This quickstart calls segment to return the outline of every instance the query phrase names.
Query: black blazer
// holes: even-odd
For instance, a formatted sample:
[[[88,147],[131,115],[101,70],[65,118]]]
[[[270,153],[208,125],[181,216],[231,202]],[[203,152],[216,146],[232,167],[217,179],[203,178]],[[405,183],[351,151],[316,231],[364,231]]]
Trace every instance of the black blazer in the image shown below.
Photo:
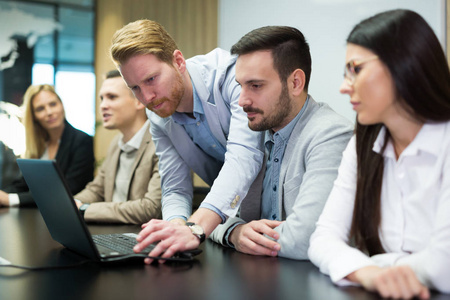
[[[12,149],[8,148],[1,140],[0,142],[0,164],[1,172],[0,189],[3,189],[3,187],[9,186],[16,180],[21,177],[21,174],[18,166],[16,162],[16,157]]]
[[[64,175],[72,194],[74,195],[83,190],[86,184],[93,180],[94,168],[95,161],[93,149],[93,138],[87,134],[75,128],[65,121],[65,126],[57,153],[55,159],[59,167]],[[26,184],[25,180],[21,176],[20,180],[15,181],[14,184],[9,187],[5,188],[5,192],[18,194],[20,202],[20,206],[34,206],[35,204],[31,194]]]

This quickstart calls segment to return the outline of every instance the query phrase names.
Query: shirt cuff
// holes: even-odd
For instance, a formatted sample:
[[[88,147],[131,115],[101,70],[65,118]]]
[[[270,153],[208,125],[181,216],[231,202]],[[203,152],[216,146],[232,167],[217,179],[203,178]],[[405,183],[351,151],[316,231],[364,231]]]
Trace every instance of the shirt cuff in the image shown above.
[[[344,278],[342,279],[341,279],[335,282],[336,285],[339,286],[343,287],[352,286],[361,286],[360,284],[349,280],[345,278]]]
[[[378,254],[371,257],[371,261],[372,259],[376,264],[378,266],[382,268],[389,267],[396,265],[399,260],[403,257],[407,256],[410,254],[403,253],[399,253],[391,252],[393,253],[388,253]]]
[[[179,215],[175,215],[173,216],[172,216],[168,218],[167,217],[167,221],[169,221],[177,218],[182,219],[185,221],[187,221],[187,218],[185,216]]]
[[[9,206],[12,207],[18,207],[20,204],[20,200],[18,194],[16,194],[10,193],[12,194],[8,194],[9,198]]]
[[[226,233],[224,237],[224,243],[229,247],[235,249],[234,244],[233,244],[229,241],[229,237],[231,233],[238,225],[244,224],[246,224],[242,222],[238,222],[230,226],[226,231]]]
[[[222,220],[222,224],[225,223],[226,219],[227,219],[226,215],[225,215],[217,208],[213,205],[208,203],[202,202],[200,206],[200,208],[205,208],[211,210],[216,213],[220,216]]]

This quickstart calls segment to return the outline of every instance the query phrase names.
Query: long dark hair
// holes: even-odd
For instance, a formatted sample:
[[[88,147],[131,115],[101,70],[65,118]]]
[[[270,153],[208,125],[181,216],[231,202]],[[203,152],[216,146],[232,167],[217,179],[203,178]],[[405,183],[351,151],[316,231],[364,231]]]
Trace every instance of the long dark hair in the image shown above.
[[[436,36],[431,28],[422,17],[413,11],[400,9],[380,13],[361,22],[355,26],[347,39],[348,43],[359,45],[374,52],[389,70],[393,79],[397,95],[396,101],[415,119],[422,122],[440,122],[450,120],[450,73],[444,52]],[[381,219],[381,194],[384,165],[384,160],[382,155],[372,151],[373,145],[383,124],[363,125],[357,122],[356,127],[357,175],[357,185],[354,210],[350,236],[355,242],[358,248],[373,255],[385,252],[381,244],[378,232]],[[383,152],[390,137],[389,130],[386,135],[381,153]]]

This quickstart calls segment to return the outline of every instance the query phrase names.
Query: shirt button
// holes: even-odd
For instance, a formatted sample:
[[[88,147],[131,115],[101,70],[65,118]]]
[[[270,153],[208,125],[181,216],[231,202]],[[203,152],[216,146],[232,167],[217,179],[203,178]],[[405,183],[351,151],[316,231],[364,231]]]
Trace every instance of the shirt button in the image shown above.
[[[236,195],[236,196],[233,200],[230,205],[232,209],[233,208],[234,209],[237,205],[238,201],[240,200],[240,196],[238,195]]]
[[[216,144],[213,144],[212,147],[215,148],[216,148]]]
[[[277,189],[276,185],[273,186],[273,191],[276,191]]]
[[[196,125],[199,126],[200,126],[200,122],[197,122]]]
[[[276,158],[275,157],[274,162],[278,162],[279,160],[280,159]]]
[[[276,214],[273,214],[272,216],[272,220],[276,220],[277,218]]]

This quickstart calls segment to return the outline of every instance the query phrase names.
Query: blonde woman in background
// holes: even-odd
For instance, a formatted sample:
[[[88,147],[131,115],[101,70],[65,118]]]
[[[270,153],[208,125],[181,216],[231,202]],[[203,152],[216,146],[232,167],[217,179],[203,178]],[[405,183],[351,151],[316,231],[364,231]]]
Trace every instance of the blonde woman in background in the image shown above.
[[[24,96],[24,122],[26,138],[26,147],[24,158],[56,160],[67,181],[72,194],[76,194],[84,188],[87,183],[93,179],[94,166],[93,139],[85,133],[72,127],[65,118],[65,111],[61,100],[55,91],[53,86],[47,85],[35,85],[29,87]],[[23,178],[0,191],[0,206],[27,206],[34,205],[34,201]]]

